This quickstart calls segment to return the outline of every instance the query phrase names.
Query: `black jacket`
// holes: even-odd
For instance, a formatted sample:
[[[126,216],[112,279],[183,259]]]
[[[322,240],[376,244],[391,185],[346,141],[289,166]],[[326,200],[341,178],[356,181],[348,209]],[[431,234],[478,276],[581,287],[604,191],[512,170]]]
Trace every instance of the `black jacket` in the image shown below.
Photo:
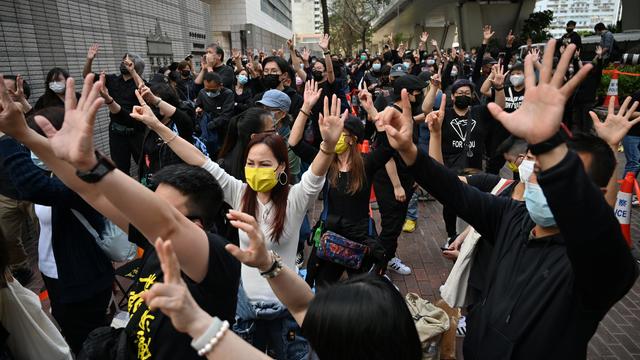
[[[636,265],[622,236],[618,222],[599,189],[592,185],[576,153],[570,152],[558,165],[541,173],[538,178],[561,233],[543,238],[529,238],[534,225],[524,203],[503,197],[496,197],[462,183],[452,171],[446,169],[432,159],[419,153],[416,163],[410,167],[418,183],[444,205],[450,207],[487,239],[495,239],[486,286],[481,299],[468,316],[467,333],[464,344],[464,356],[468,359],[585,359],[588,342],[595,332],[600,321],[614,304],[630,289],[638,275]]]

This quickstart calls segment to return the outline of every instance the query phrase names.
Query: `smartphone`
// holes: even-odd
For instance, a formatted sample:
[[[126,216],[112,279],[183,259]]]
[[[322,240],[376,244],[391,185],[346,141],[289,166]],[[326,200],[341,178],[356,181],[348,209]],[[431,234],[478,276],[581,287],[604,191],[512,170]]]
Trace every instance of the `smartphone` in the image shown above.
[[[439,248],[443,251],[448,251],[451,250],[447,247],[441,247]]]

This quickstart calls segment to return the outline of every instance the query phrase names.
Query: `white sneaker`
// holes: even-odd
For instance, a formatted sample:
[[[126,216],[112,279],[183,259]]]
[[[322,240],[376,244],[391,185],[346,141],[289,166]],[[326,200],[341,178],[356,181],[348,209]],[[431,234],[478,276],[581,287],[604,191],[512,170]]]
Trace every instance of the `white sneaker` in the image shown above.
[[[402,261],[397,257],[393,257],[388,263],[388,268],[394,271],[399,274],[403,275],[407,275],[411,274],[411,268],[402,263]]]

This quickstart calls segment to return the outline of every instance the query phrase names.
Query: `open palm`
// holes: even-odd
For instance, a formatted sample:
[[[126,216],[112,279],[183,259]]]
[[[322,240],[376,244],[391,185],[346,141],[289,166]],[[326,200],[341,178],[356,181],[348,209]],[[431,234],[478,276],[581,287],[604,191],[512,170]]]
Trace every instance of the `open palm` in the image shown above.
[[[488,107],[494,118],[501,122],[510,133],[517,137],[523,138],[530,144],[537,144],[545,141],[552,137],[559,129],[563,116],[565,103],[578,85],[587,75],[592,68],[590,64],[583,66],[577,74],[565,84],[564,76],[575,50],[575,45],[571,44],[563,54],[554,73],[552,73],[553,57],[556,41],[553,39],[548,42],[544,57],[539,83],[535,85],[535,76],[532,56],[528,54],[525,60],[525,85],[526,89],[524,99],[521,107],[513,113],[507,113],[494,103],[490,103]]]
[[[638,107],[639,103],[635,101],[629,110],[628,106],[631,102],[631,97],[627,97],[620,108],[617,114],[615,113],[613,97],[609,103],[607,116],[604,122],[600,121],[595,112],[591,111],[589,113],[593,121],[596,132],[599,137],[606,141],[609,145],[616,146],[620,143],[631,127],[640,122],[640,116],[630,120],[632,115]]]
[[[323,114],[320,114],[319,119],[319,127],[323,141],[332,148],[337,142],[343,130],[344,122],[346,120],[348,113],[346,109],[340,117],[341,101],[336,95],[332,95],[331,106],[329,108],[329,101],[328,97],[325,97],[324,102],[324,109]]]
[[[93,136],[94,125],[97,111],[104,101],[100,96],[100,89],[103,84],[99,81],[94,83],[94,74],[90,74],[85,78],[82,95],[76,105],[76,99],[74,82],[73,78],[68,78],[65,97],[65,113],[63,126],[60,130],[56,130],[49,121],[42,117],[36,117],[36,121],[50,141],[54,153],[57,157],[66,161],[73,165],[76,169],[85,171],[91,169],[95,163]]]
[[[322,88],[318,88],[318,84],[315,80],[311,79],[305,83],[304,99],[304,103],[306,103],[312,108],[318,101],[322,93]]]

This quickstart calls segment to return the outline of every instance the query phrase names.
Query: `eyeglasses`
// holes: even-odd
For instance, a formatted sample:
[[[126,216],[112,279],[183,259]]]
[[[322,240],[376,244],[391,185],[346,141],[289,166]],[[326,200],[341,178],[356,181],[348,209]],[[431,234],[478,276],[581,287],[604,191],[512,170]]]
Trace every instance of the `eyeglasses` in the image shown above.
[[[270,69],[272,70],[265,70],[263,71],[264,75],[282,75],[282,74],[279,70],[275,69]]]
[[[471,92],[457,92],[453,94],[456,96],[471,96]]]

